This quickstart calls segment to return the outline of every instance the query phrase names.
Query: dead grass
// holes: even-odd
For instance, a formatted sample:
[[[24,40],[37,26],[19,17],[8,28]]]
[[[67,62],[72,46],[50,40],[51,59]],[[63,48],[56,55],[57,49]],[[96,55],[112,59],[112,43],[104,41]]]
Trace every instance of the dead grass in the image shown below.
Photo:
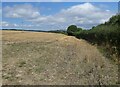
[[[116,84],[117,80],[117,76],[118,72],[117,67],[116,65],[111,64],[111,62],[100,54],[96,47],[92,46],[85,41],[83,40],[79,40],[73,37],[64,35],[62,34],[46,33],[40,32],[33,32],[13,31],[3,31],[3,50],[2,48],[3,54],[3,84],[20,84],[24,85],[28,84],[33,85],[46,85],[44,84],[51,85],[71,85],[69,84],[76,85],[86,85],[91,84],[95,85],[100,84]]]

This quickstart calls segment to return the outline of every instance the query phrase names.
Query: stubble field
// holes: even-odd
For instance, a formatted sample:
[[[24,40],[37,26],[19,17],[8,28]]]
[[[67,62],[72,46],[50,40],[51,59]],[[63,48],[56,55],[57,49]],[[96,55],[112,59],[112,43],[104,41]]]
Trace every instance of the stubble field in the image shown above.
[[[6,30],[2,31],[2,65],[3,69],[2,76],[3,84],[16,85],[28,85],[26,84],[33,85],[89,85],[110,84],[116,84],[118,79],[117,76],[118,72],[117,65],[114,64],[106,58],[100,53],[96,47],[91,45],[84,40],[80,39],[80,40],[75,38],[75,37],[63,35],[63,34],[48,33],[42,32],[37,32],[17,31],[4,31]]]

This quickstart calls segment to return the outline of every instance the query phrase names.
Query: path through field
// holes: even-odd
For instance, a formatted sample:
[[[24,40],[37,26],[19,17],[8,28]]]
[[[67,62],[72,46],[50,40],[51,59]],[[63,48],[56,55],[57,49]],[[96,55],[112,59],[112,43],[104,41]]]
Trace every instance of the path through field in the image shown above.
[[[85,41],[81,39],[80,40],[75,38],[75,37],[63,35],[63,34],[48,33],[40,32],[35,32],[15,31],[3,31],[2,35],[3,35],[2,57],[3,69],[3,84],[14,84],[21,85],[19,84],[26,85],[28,84],[33,85],[46,85],[44,84],[51,85],[80,85],[88,85],[109,84],[116,84],[118,71],[117,66],[108,60],[107,58],[103,57],[96,47],[91,45]]]

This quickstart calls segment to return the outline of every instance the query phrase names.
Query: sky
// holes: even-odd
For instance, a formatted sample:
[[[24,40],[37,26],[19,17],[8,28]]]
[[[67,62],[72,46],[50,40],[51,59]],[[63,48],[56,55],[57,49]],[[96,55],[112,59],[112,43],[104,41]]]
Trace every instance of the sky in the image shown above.
[[[109,20],[109,18],[116,14],[118,11],[118,3],[116,2],[2,2],[2,10],[2,22],[0,26],[3,28],[11,29],[12,28],[17,29],[36,30],[51,30],[68,29],[66,28],[70,25],[77,25],[77,26],[85,29],[89,29],[93,26],[95,26]]]
[[[120,0],[0,0],[3,2],[118,2]]]

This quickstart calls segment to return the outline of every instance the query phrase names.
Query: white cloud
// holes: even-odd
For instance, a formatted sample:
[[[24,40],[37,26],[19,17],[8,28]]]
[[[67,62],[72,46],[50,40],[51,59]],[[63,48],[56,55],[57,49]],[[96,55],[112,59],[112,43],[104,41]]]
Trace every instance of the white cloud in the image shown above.
[[[74,15],[78,14],[85,15],[89,13],[91,13],[91,10],[93,12],[94,11],[98,11],[100,9],[98,8],[93,6],[92,4],[88,3],[83,3],[85,4],[76,5],[64,10],[61,11],[66,14],[66,13],[70,13]]]
[[[113,13],[107,10],[104,10],[100,8],[96,7],[90,3],[83,3],[85,4],[76,5],[71,7],[67,9],[63,9],[59,12],[58,13],[51,16],[41,16],[35,19],[30,20],[30,21],[44,24],[61,24],[62,27],[64,25],[65,27],[65,23],[68,27],[71,24],[76,24],[80,26],[81,27],[85,27],[86,25],[86,28],[93,27],[91,26],[96,25],[102,23],[103,23],[109,19],[113,14]]]
[[[1,21],[3,22],[0,22],[0,27],[7,28],[24,28],[22,27],[26,28],[30,28],[35,26],[36,25],[28,24],[22,24],[10,23],[5,21]]]
[[[5,28],[10,27],[20,27],[20,25],[15,23],[11,23],[4,21],[3,20],[0,24],[1,27],[7,27]]]
[[[100,23],[98,21],[105,19],[107,19],[113,15],[113,12],[112,14],[109,10],[109,12],[105,10],[99,9],[101,8],[96,7],[93,5],[89,3],[86,3],[82,4],[70,7],[70,8],[62,10],[60,14],[61,15],[64,17],[65,17],[69,20],[70,17],[72,21],[79,22],[79,21],[86,24],[87,23]]]
[[[5,27],[9,26],[9,23],[5,21],[2,21],[0,24],[0,26],[5,26]]]
[[[84,4],[75,5],[70,7],[66,9],[60,9],[62,10],[57,13],[58,14],[48,15],[46,16],[40,15],[40,13],[37,8],[36,8],[29,4],[19,5],[18,5],[11,7],[5,7],[4,9],[6,18],[7,17],[18,18],[22,18],[26,21],[32,22],[34,25],[38,24],[36,25],[42,25],[43,27],[46,26],[48,28],[49,25],[49,28],[55,28],[59,29],[59,27],[63,28],[64,29],[68,26],[72,24],[76,24],[77,26],[85,28],[89,28],[98,24],[103,23],[109,19],[113,14],[110,10],[102,9],[99,7],[97,7],[93,5],[90,3],[82,3]],[[43,28],[41,26],[39,27]]]
[[[34,8],[32,5],[28,4],[24,4],[22,5],[15,5],[12,7],[10,7],[8,6],[3,9],[5,13],[5,17],[18,18],[35,18],[39,16],[40,16],[40,14],[37,8]]]

